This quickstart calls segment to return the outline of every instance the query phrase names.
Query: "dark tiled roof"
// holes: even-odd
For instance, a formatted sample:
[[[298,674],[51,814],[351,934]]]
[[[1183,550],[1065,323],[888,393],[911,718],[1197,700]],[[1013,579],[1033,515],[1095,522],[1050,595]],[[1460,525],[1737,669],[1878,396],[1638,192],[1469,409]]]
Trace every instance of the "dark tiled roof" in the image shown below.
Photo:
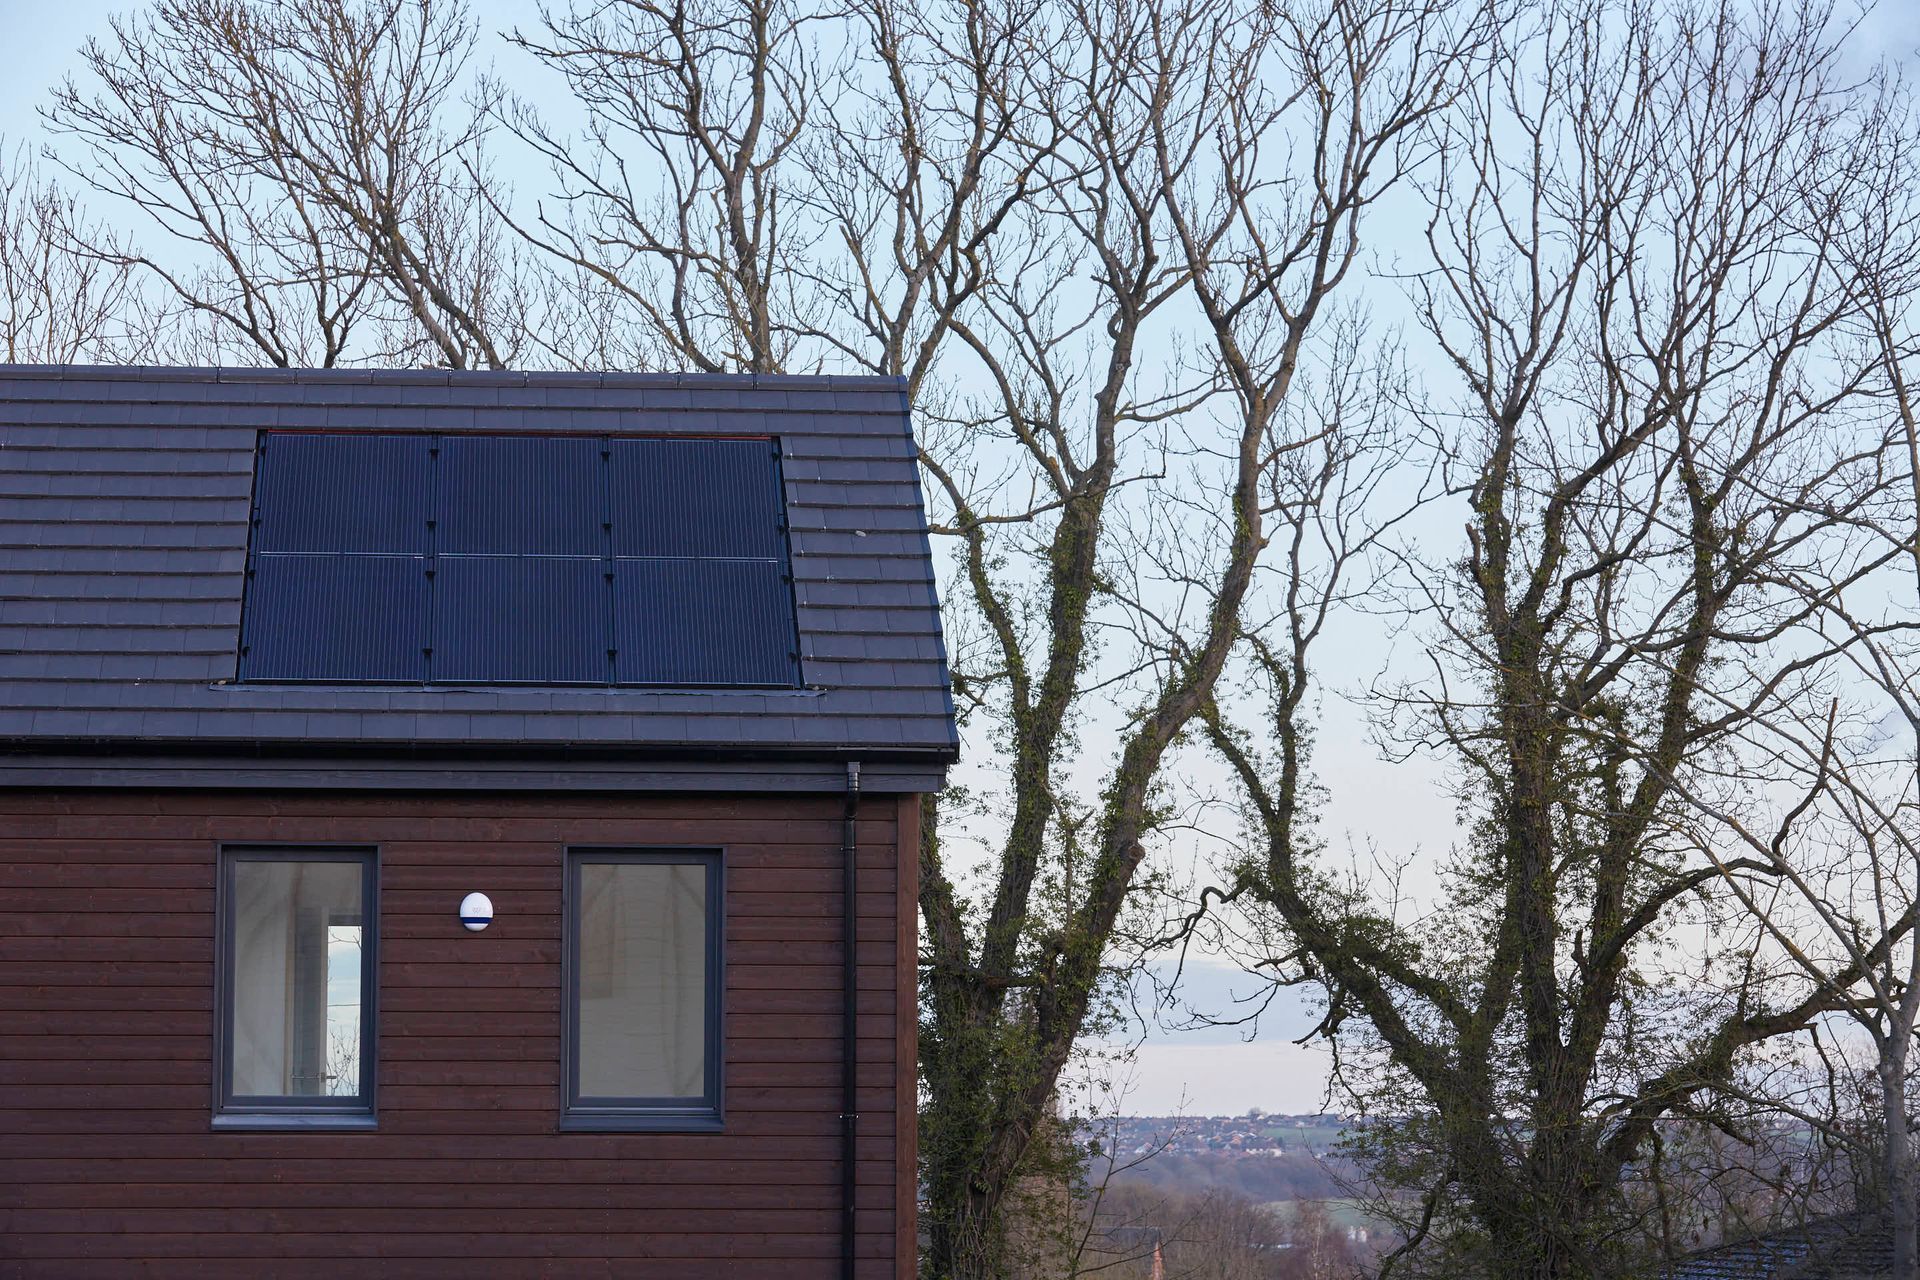
[[[904,393],[896,380],[875,378],[604,375],[21,367],[0,365],[0,734],[15,752],[69,750],[86,744],[153,749],[528,747],[951,759],[956,743],[931,562]],[[256,433],[265,429],[777,435],[782,445],[804,688],[792,691],[691,691],[591,688],[270,686],[234,684]]]
[[[1887,1217],[1871,1213],[1855,1213],[1817,1219],[1794,1227],[1701,1251],[1674,1264],[1663,1273],[1663,1280],[1877,1280],[1892,1276],[1892,1235]]]

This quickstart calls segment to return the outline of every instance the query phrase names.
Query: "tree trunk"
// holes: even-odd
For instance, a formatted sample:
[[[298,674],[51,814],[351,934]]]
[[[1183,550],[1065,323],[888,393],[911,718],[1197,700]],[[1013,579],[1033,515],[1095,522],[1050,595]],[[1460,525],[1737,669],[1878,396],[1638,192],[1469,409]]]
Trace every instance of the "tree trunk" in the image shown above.
[[[1539,1160],[1529,1161],[1526,1180],[1537,1189],[1534,1195],[1517,1194],[1511,1183],[1497,1191],[1480,1216],[1488,1233],[1490,1249],[1486,1272],[1493,1280],[1603,1280],[1568,1242],[1580,1238],[1582,1217],[1590,1207],[1564,1192],[1570,1184],[1562,1169],[1543,1168]]]
[[[1915,1156],[1907,1119],[1906,1078],[1913,1030],[1896,1022],[1883,1048],[1880,1066],[1885,1134],[1885,1173],[1893,1238],[1894,1276],[1901,1280],[1920,1280],[1920,1179],[1916,1179]]]
[[[1005,1263],[994,1203],[976,1188],[929,1186],[929,1234],[920,1272],[924,1280],[1005,1280]]]
[[[1563,1249],[1536,1230],[1535,1239],[1495,1245],[1501,1253],[1496,1257],[1491,1274],[1498,1280],[1588,1280],[1588,1274],[1575,1268]]]

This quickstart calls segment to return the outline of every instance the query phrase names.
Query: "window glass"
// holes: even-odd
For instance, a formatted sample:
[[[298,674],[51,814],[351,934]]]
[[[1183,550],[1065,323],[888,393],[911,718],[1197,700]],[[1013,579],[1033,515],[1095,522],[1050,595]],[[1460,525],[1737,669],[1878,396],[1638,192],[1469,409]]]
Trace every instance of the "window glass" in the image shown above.
[[[579,1031],[579,1092],[582,1097],[639,1098],[697,1098],[703,1094],[705,1073],[707,912],[705,870],[702,864],[586,863],[581,869],[579,926],[580,1000]]]
[[[720,1120],[720,861],[712,851],[641,851],[576,851],[570,854],[566,957],[570,1005],[567,1011],[565,1125],[588,1128],[705,1128]]]
[[[232,856],[229,879],[226,994],[227,1099],[349,1101],[367,1096],[366,1009],[368,942],[365,914],[370,859],[356,855],[324,859],[250,854]]]

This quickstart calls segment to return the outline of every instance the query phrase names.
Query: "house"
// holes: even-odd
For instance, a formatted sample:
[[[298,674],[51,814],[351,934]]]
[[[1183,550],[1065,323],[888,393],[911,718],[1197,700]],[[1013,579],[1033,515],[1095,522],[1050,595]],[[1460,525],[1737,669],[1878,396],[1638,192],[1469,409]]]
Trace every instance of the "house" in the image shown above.
[[[0,367],[0,1276],[906,1277],[913,1273],[917,846],[922,797],[940,786],[957,742],[903,387],[892,379]]]
[[[1812,1219],[1804,1223],[1693,1253],[1663,1270],[1661,1280],[1883,1280],[1894,1276],[1891,1222],[1887,1214],[1865,1211]]]

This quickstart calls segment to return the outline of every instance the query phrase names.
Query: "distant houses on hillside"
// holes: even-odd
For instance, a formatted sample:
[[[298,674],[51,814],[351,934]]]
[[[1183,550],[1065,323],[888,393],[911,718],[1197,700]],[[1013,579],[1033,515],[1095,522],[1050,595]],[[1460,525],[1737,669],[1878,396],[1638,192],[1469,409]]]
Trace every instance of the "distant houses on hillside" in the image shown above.
[[[1124,1160],[1155,1155],[1192,1156],[1214,1154],[1275,1157],[1329,1154],[1345,1130],[1346,1119],[1338,1114],[1277,1115],[1256,1111],[1237,1116],[1123,1117],[1097,1125],[1089,1137],[1103,1151],[1113,1150]]]

